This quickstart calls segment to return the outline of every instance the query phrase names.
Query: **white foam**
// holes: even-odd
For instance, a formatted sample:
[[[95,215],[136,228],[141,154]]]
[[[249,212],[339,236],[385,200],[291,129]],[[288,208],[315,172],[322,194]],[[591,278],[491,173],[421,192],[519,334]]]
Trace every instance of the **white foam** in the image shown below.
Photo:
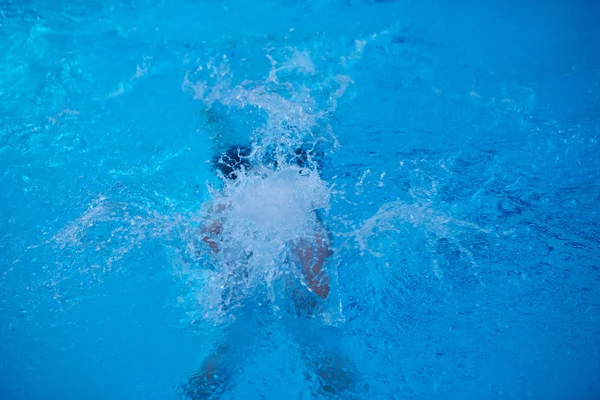
[[[219,253],[212,255],[216,270],[206,273],[211,277],[205,280],[205,286],[198,293],[199,305],[204,316],[217,320],[232,317],[225,314],[224,306],[228,309],[241,305],[248,297],[253,297],[253,302],[270,301],[274,307],[278,295],[276,287],[284,276],[294,275],[296,270],[290,261],[290,252],[294,242],[300,238],[312,238],[319,228],[315,211],[328,208],[329,202],[329,190],[316,171],[304,170],[294,166],[287,166],[276,171],[266,170],[243,175],[237,181],[227,182],[224,188],[215,194],[213,201],[205,206],[206,226],[216,222],[221,223],[222,231],[218,237]],[[236,287],[236,293],[231,294],[231,286]]]

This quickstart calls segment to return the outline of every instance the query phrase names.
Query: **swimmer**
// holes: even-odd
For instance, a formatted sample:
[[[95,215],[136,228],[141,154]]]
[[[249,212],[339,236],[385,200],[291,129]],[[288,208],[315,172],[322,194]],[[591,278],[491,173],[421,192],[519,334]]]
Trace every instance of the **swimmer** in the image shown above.
[[[326,270],[326,261],[332,254],[330,238],[317,212],[318,204],[310,205],[302,210],[306,215],[296,220],[290,217],[291,222],[281,221],[281,214],[271,218],[268,214],[277,214],[280,210],[269,209],[284,204],[292,203],[298,193],[281,194],[284,189],[267,194],[275,197],[280,194],[284,198],[278,202],[266,197],[259,216],[261,222],[267,227],[307,220],[312,222],[309,228],[291,225],[285,231],[286,236],[280,239],[289,250],[290,264],[298,265],[303,285],[293,285],[289,295],[296,309],[296,315],[312,317],[316,309],[322,301],[328,298],[330,291],[330,277]],[[200,235],[210,254],[237,271],[230,272],[222,297],[221,303],[224,308],[237,304],[244,295],[244,282],[248,280],[248,264],[259,265],[261,260],[252,260],[259,256],[251,249],[243,250],[244,245],[223,241],[224,231],[228,225],[227,215],[232,206],[229,198],[224,198],[211,206],[211,214],[200,231]],[[191,400],[218,397],[228,389],[232,366],[242,356],[235,354],[230,336],[244,336],[244,333],[229,331],[227,340],[216,348],[213,354],[205,359],[202,366],[183,387],[183,397]],[[312,357],[311,363],[315,362],[319,365],[313,367],[322,391],[331,392],[348,386],[350,379],[344,358],[327,351],[327,346],[310,339],[302,339],[308,357]],[[247,177],[253,174],[260,174],[250,161],[251,149],[246,146],[233,146],[213,160],[213,165],[226,185],[235,185],[241,176]],[[304,150],[297,150],[289,170],[291,175],[285,175],[285,183],[309,178],[301,174],[309,165],[309,154]],[[311,202],[300,199],[299,209]],[[289,213],[293,213],[295,209],[282,207]],[[282,182],[273,181],[274,186],[281,189],[277,184]],[[260,179],[259,184],[265,185],[265,181]]]
[[[293,254],[298,258],[310,290],[324,300],[329,294],[329,277],[324,270],[324,262],[332,253],[330,247],[329,238],[319,218],[317,216],[315,233],[309,237],[303,238],[298,238],[290,243]],[[247,171],[252,167],[249,161],[250,149],[244,146],[234,146],[213,161],[213,162],[224,178],[233,181],[237,179],[239,174]],[[218,218],[202,229],[203,240],[215,254],[221,250],[216,239],[222,233],[223,221]],[[305,165],[307,161],[307,155],[300,150],[296,151],[297,158],[296,163],[301,166]],[[224,210],[225,206],[221,204],[214,210],[217,214]]]

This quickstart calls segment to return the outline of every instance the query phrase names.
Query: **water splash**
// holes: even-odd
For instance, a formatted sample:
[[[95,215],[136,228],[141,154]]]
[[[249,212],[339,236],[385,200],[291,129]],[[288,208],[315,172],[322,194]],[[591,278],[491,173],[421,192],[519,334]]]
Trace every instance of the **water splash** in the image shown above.
[[[290,284],[290,279],[302,285],[301,270],[293,263],[292,244],[301,238],[310,238],[320,229],[316,211],[327,209],[329,201],[328,188],[315,171],[286,166],[277,170],[264,170],[247,174],[232,182],[227,182],[224,188],[214,195],[213,201],[205,205],[202,212],[205,218],[204,227],[219,226],[219,234],[215,239],[220,252],[211,255],[214,268],[205,271],[205,285],[195,292],[203,316],[216,320],[233,316],[227,311],[242,305],[250,296],[259,303],[270,302],[275,312],[282,295],[280,286]],[[210,253],[207,246],[201,252]]]
[[[128,254],[150,240],[160,241],[171,259],[175,276],[184,283],[179,301],[187,313],[187,322],[216,324],[236,318],[234,310],[250,302],[269,305],[273,314],[277,316],[294,286],[308,290],[293,253],[293,243],[300,238],[313,236],[330,221],[334,255],[328,264],[335,288],[336,266],[343,264],[345,253],[355,250],[378,257],[384,256],[378,244],[387,233],[407,234],[409,228],[422,230],[429,238],[430,246],[434,249],[436,239],[445,238],[455,245],[477,266],[475,257],[459,240],[461,233],[468,231],[488,233],[485,229],[443,213],[426,201],[409,202],[394,200],[385,203],[372,215],[357,222],[357,215],[337,215],[327,218],[331,203],[346,201],[348,196],[365,197],[384,185],[385,171],[377,173],[367,170],[351,184],[341,187],[325,182],[320,176],[318,154],[332,154],[339,145],[329,122],[353,80],[343,70],[350,60],[359,59],[368,41],[357,41],[349,56],[341,58],[340,70],[321,72],[311,53],[305,50],[291,49],[278,55],[266,54],[272,67],[262,79],[236,81],[228,58],[212,59],[185,74],[182,86],[202,106],[203,132],[210,136],[217,154],[230,144],[247,144],[251,147],[250,161],[253,168],[242,172],[236,181],[224,179],[208,186],[209,201],[197,212],[185,212],[144,202],[117,201],[108,196],[98,196],[84,213],[57,233],[50,242],[63,250],[73,249],[76,257],[94,252],[102,256],[102,273],[114,273],[113,268]],[[321,318],[344,320],[338,293],[333,292],[330,308],[321,311]],[[203,242],[204,228],[219,224],[219,236],[216,240],[220,251],[216,254]],[[296,151],[304,148],[307,160],[299,166]],[[248,126],[241,130],[238,117]]]
[[[206,117],[205,126],[209,126],[216,120],[222,120],[223,116],[218,114],[221,106],[226,108],[221,113],[230,114],[241,112],[246,125],[240,130],[223,135],[223,130],[208,129],[216,151],[221,151],[230,145],[246,140],[252,140],[259,155],[273,148],[280,149],[279,152],[289,152],[308,143],[325,145],[328,151],[334,151],[339,145],[328,120],[337,107],[337,103],[352,82],[349,76],[341,73],[330,76],[319,72],[314,63],[309,52],[292,49],[280,64],[273,55],[267,54],[271,68],[266,78],[255,80],[245,79],[236,83],[228,58],[217,61],[212,59],[205,65],[198,66],[195,71],[187,71],[182,84],[182,89],[191,93],[194,99],[201,100],[205,107],[203,113]],[[252,121],[251,114],[259,114],[258,123]]]

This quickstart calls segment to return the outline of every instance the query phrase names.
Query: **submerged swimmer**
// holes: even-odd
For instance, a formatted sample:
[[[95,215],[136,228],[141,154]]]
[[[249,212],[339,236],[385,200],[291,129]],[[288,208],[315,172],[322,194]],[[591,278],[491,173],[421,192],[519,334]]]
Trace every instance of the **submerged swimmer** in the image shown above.
[[[213,164],[224,183],[223,194],[212,202],[207,220],[201,230],[201,237],[218,267],[226,270],[218,306],[222,311],[230,312],[235,308],[242,308],[253,282],[259,282],[278,274],[275,278],[284,278],[287,296],[292,300],[296,316],[311,317],[330,293],[330,277],[326,270],[326,261],[332,254],[329,236],[317,212],[327,204],[327,189],[316,173],[308,168],[311,163],[309,152],[298,150],[286,166],[275,171],[251,164],[251,148],[244,146],[234,146],[214,159]],[[236,333],[230,330],[225,341],[204,361],[201,367],[182,388],[184,397],[190,399],[215,398],[228,389],[231,365],[241,358],[232,345]],[[302,340],[305,356],[314,358],[309,362],[317,364],[311,367],[318,381],[321,392],[331,394],[349,385],[348,369],[342,357],[329,350],[324,343],[310,335]],[[246,330],[238,322],[238,329]]]

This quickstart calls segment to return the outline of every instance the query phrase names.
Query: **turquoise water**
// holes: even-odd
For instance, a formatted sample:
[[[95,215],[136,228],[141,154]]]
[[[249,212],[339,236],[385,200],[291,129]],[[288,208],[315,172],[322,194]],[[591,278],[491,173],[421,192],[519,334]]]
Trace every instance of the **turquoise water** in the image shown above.
[[[0,166],[0,399],[184,399],[190,379],[221,345],[235,350],[212,397],[242,399],[326,398],[389,399],[593,399],[600,393],[599,202],[600,67],[598,6],[591,1],[509,2],[371,1],[158,1],[0,2]],[[332,254],[326,262],[332,290],[311,314],[300,316],[290,304],[289,276],[295,277],[288,250],[296,235],[314,230],[313,208],[331,238]],[[232,143],[252,146],[256,173],[223,188],[209,160]],[[230,260],[215,259],[200,239],[200,228],[211,217],[210,204],[232,203],[231,225],[220,243],[245,252]],[[307,144],[323,153],[322,165],[311,164],[307,180],[298,179],[288,154]],[[241,295],[222,301],[237,267],[250,268]],[[281,157],[276,168],[270,161],[273,150]]]

